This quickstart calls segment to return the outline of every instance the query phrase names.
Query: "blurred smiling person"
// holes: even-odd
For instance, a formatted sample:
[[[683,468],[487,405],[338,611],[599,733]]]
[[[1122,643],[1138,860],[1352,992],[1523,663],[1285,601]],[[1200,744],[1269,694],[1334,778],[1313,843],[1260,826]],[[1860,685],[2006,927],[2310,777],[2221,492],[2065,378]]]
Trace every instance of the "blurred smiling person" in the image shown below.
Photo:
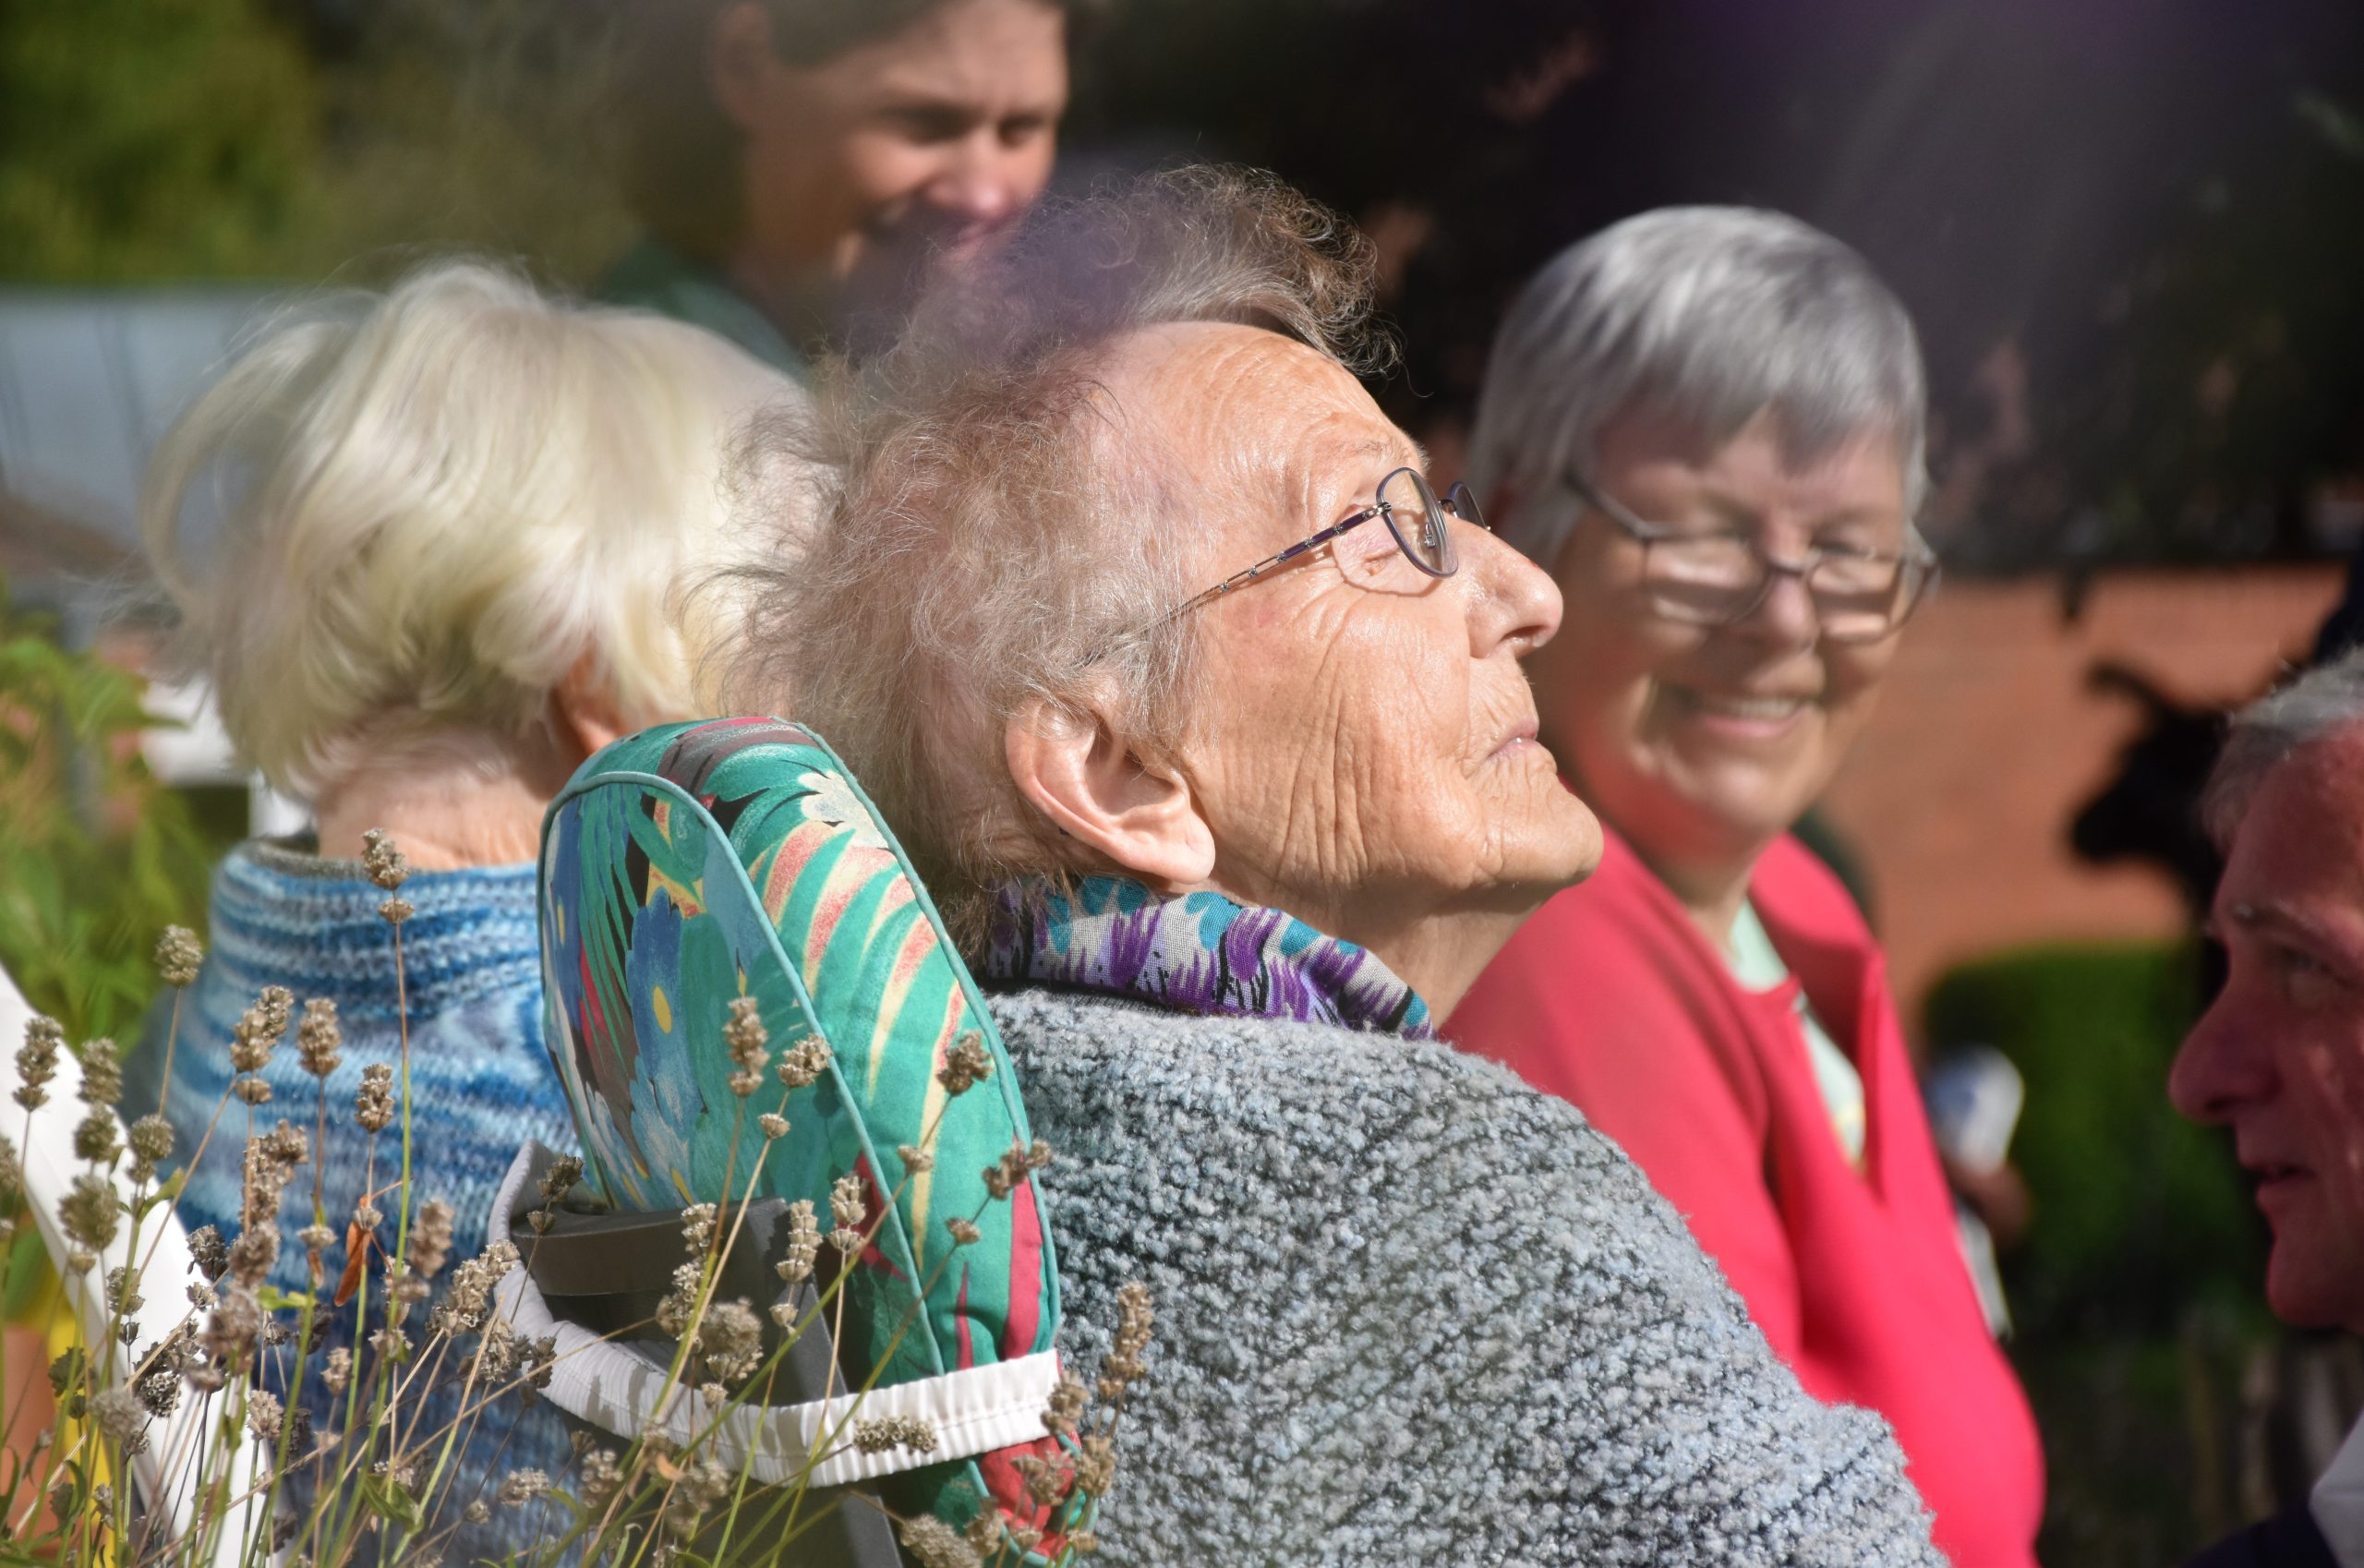
[[[1837,879],[1791,835],[1858,734],[1936,562],[1911,523],[1922,495],[1925,391],[1918,343],[1902,306],[1855,252],[1791,217],[1740,209],[1676,208],[1631,218],[1561,254],[1526,288],[1500,330],[1472,440],[1471,476],[1504,537],[1553,574],[1568,606],[1561,635],[1528,657],[1544,742],[1606,830],[1601,868],[1588,884],[1556,896],[1513,938],[1447,1024],[1451,1037],[1579,1106],[1670,1199],[1810,1393],[1886,1416],[1936,1516],[1936,1542],[1960,1568],[2028,1568],[2042,1512],[2043,1460],[2032,1417],[1975,1296],[1876,944]]]
[[[717,332],[774,366],[801,377],[822,353],[874,350],[893,337],[935,259],[964,256],[1022,214],[1048,184],[1068,92],[1068,35],[1089,0],[663,0],[636,6],[620,86],[627,195],[650,232],[609,274],[600,290],[610,300],[656,309]]]
[[[2364,650],[2307,673],[2237,717],[2205,796],[2206,826],[2228,860],[2214,899],[2213,923],[2228,957],[2225,984],[2182,1047],[2168,1080],[2174,1104],[2193,1120],[2228,1128],[2274,1236],[2265,1285],[2272,1309],[2293,1325],[2364,1333]],[[2364,1563],[2364,1428],[2349,1437],[2307,1502],[2230,1538],[2195,1559],[2191,1568],[2360,1568]]]

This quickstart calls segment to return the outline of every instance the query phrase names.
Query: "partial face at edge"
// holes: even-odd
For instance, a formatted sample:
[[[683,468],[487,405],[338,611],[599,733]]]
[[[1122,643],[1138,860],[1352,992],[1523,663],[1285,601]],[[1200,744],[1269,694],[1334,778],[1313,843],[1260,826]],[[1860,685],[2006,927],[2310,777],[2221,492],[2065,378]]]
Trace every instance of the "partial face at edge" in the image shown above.
[[[2170,1078],[2170,1097],[2186,1116],[2228,1128],[2274,1237],[2265,1287],[2274,1312],[2292,1323],[2364,1332],[2364,725],[2303,749],[2266,775],[2239,826],[2213,913],[2229,959],[2226,985],[2182,1047]]]
[[[1567,604],[1566,630],[1530,661],[1547,742],[1562,759],[1592,805],[1650,860],[1686,862],[1750,853],[1792,825],[1827,786],[1865,722],[1897,639],[1845,646],[1822,640],[1804,587],[1794,578],[1779,578],[1755,611],[1731,626],[1677,624],[1653,612],[1641,585],[1643,546],[1589,509],[1574,526],[1552,568]],[[1634,419],[1614,424],[1602,439],[1595,486],[1641,520],[1691,531],[1745,530],[1776,560],[1795,561],[1816,543],[1899,550],[1906,540],[1904,467],[1894,440],[1874,434],[1797,470],[1787,462],[1773,419],[1761,416],[1719,450],[1705,452],[1685,431],[1663,422]]]
[[[724,96],[743,134],[748,245],[761,265],[826,277],[853,310],[899,308],[915,290],[933,247],[958,258],[1008,224],[1039,197],[1050,177],[1068,90],[1064,15],[1044,0],[950,0],[895,34],[807,69],[756,53],[740,91]]]
[[[1218,847],[1213,882],[1234,897],[1285,908],[1332,934],[1365,942],[1402,923],[1462,907],[1527,911],[1597,864],[1600,838],[1590,812],[1558,782],[1553,760],[1537,742],[1534,701],[1517,660],[1557,630],[1560,598],[1544,574],[1479,527],[1452,523],[1460,571],[1449,579],[1421,577],[1373,519],[1336,541],[1337,556],[1313,555],[1191,612],[1209,679],[1177,760]],[[1105,377],[1113,403],[1160,452],[1183,514],[1141,524],[1186,530],[1187,597],[1370,505],[1384,476],[1422,457],[1345,369],[1275,332],[1208,324],[1140,333],[1119,352]]]

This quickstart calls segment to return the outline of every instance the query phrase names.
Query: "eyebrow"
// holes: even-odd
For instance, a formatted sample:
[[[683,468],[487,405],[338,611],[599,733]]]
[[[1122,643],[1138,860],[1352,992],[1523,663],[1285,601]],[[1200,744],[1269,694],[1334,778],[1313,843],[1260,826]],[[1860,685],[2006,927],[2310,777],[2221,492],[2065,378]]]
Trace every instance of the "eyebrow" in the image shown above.
[[[1423,447],[1399,431],[1393,440],[1375,435],[1333,440],[1300,450],[1282,468],[1284,494],[1299,498],[1290,505],[1315,502],[1327,492],[1326,478],[1337,466],[1358,460],[1384,465],[1384,473],[1400,466],[1412,466],[1426,476],[1428,456]],[[1375,480],[1381,476],[1374,476],[1372,485],[1358,485],[1344,505],[1358,509],[1375,500]],[[1409,464],[1404,460],[1407,447],[1412,454]]]
[[[2213,914],[2202,923],[2204,933],[2221,943],[2227,924],[2245,933],[2296,942],[2312,949],[2338,955],[2350,961],[2364,964],[2364,941],[2354,935],[2344,935],[2328,924],[2294,911],[2285,904],[2271,901],[2261,904],[2233,902],[2218,916]]]
[[[1366,458],[1377,464],[1385,464],[1387,473],[1400,466],[1411,466],[1426,476],[1428,465],[1428,453],[1420,444],[1407,436],[1400,436],[1393,440],[1375,436],[1368,437],[1350,443],[1342,452],[1342,456]],[[1407,446],[1412,456],[1408,464],[1404,461]]]
[[[1810,513],[1802,521],[1811,534],[1855,525],[1880,526],[1909,524],[1910,518],[1900,501],[1893,511],[1882,506],[1849,503],[1830,512]],[[1706,509],[1731,524],[1761,525],[1767,513],[1764,507],[1712,487],[1703,486],[1699,496]]]
[[[972,96],[944,92],[928,87],[901,87],[886,83],[871,107],[874,113],[893,115],[941,115],[974,123],[997,123],[1010,119],[1042,118],[1055,121],[1063,116],[1067,103],[1065,98],[993,106],[982,104]]]

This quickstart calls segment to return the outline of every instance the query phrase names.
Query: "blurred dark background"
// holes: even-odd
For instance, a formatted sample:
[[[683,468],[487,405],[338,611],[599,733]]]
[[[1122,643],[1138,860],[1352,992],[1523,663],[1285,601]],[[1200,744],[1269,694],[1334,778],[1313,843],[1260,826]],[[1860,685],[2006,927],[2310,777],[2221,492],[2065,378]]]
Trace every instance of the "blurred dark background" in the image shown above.
[[[1402,274],[1393,303],[1412,354],[1393,402],[1408,422],[1446,430],[1466,416],[1499,309],[1520,280],[1560,247],[1619,216],[1670,202],[1747,202],[1791,211],[1862,248],[1904,296],[1923,332],[1941,417],[1935,461],[1946,488],[1936,520],[1953,566],[2012,571],[2081,555],[2113,561],[2217,561],[2338,549],[2364,515],[2364,7],[2336,0],[2103,0],[1897,5],[1869,0],[1686,0],[1646,5],[1382,0],[1374,5],[1143,6],[1111,34],[1074,139],[1079,147],[1206,153],[1271,164],[1355,214],[1388,243]]]
[[[1388,394],[1400,416],[1445,449],[1467,413],[1498,310],[1515,283],[1561,246],[1614,218],[1666,202],[1751,202],[1791,210],[1861,247],[1901,292],[1924,332],[1939,409],[1937,533],[1955,570],[2011,571],[2068,561],[2209,561],[2338,553],[2364,530],[2364,6],[2346,0],[1112,0],[1080,59],[1063,177],[1187,155],[1267,164],[1361,219],[1388,248],[1392,308],[1411,353]],[[631,233],[609,186],[599,96],[616,0],[8,0],[0,16],[0,275],[52,283],[373,277],[423,249],[454,245],[529,258],[562,283],[590,278]]]

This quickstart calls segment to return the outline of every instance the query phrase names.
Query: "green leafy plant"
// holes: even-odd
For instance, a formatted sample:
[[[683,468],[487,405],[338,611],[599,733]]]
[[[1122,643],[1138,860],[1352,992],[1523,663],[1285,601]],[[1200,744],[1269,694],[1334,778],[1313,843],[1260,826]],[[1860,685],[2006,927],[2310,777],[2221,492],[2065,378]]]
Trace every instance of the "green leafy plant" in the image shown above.
[[[156,987],[147,953],[158,929],[202,906],[208,871],[216,848],[199,826],[187,800],[158,782],[139,757],[138,735],[154,722],[142,710],[139,680],[91,653],[64,645],[54,615],[10,606],[5,580],[0,580],[0,961],[37,1009],[57,1019],[75,1038],[132,1034]]]

